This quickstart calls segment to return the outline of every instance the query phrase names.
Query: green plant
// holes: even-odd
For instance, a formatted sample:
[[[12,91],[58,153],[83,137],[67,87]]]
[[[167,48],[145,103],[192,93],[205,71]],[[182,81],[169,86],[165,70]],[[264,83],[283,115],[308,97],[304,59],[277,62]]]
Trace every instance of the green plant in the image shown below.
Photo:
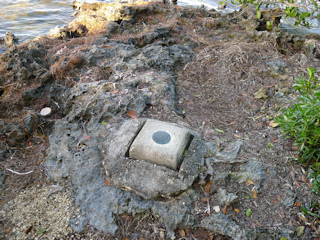
[[[310,206],[306,206],[302,205],[301,207],[301,211],[306,214],[306,215],[315,217],[319,219],[320,219],[320,203],[317,201],[310,203]]]
[[[293,106],[283,110],[283,115],[276,118],[276,122],[280,123],[281,128],[284,134],[289,138],[293,137],[295,140],[295,144],[299,146],[300,153],[298,157],[301,163],[305,163],[309,164],[309,174],[313,181],[313,190],[318,194],[320,190],[320,166],[319,162],[320,154],[320,93],[318,89],[319,85],[319,80],[314,77],[317,70],[309,67],[307,71],[308,76],[296,79],[296,84],[293,85],[295,88],[301,95],[298,99],[298,103]]]
[[[319,194],[320,192],[320,169],[318,164],[319,164],[318,162],[316,163],[317,167],[316,166],[314,170],[312,167],[309,170],[309,174],[308,178],[313,180],[312,187],[313,185],[313,192],[316,192],[314,193]],[[320,214],[319,212],[318,214]]]
[[[294,25],[302,25],[306,27],[311,27],[309,20],[316,18],[320,19],[320,7],[317,0],[311,0],[300,2],[302,1],[290,0],[273,0],[269,1],[259,0],[223,0],[218,3],[224,6],[228,4],[229,2],[234,5],[242,6],[246,6],[250,5],[256,9],[256,14],[258,19],[262,18],[261,17],[261,9],[268,9],[269,7],[274,8],[282,8],[284,13],[285,17],[291,17],[296,19]],[[267,25],[268,29],[272,28],[272,24],[270,21]]]
[[[316,90],[318,86],[318,82],[319,80],[314,77],[314,75],[316,72],[317,71],[313,68],[310,68],[310,66],[307,70],[308,76],[309,74],[308,78],[304,78],[304,77],[297,79],[296,78],[297,83],[293,85],[297,91],[298,91],[303,95],[312,95]]]

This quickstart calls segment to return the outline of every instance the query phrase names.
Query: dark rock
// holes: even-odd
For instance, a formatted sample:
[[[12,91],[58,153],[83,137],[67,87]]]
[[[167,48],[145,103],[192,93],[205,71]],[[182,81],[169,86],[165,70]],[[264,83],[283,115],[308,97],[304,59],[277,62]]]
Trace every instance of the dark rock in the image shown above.
[[[140,46],[144,46],[153,43],[155,40],[160,39],[167,38],[171,36],[171,35],[168,28],[156,28],[158,29],[154,29],[152,32],[146,33],[140,40],[139,38]]]
[[[305,50],[305,54],[310,56],[310,55],[318,59],[320,59],[320,44],[319,46],[318,40],[312,39],[305,41],[305,47],[304,45]]]
[[[288,240],[294,239],[292,237],[292,236],[294,232],[284,228],[282,228],[275,230],[261,227],[257,227],[255,228],[247,231],[247,239],[253,240],[254,239],[281,239],[281,237],[285,237]]]
[[[0,191],[2,191],[5,186],[6,175],[4,170],[0,170]]]
[[[212,214],[212,215],[203,219],[199,225],[199,227],[202,227],[210,231],[218,232],[219,233],[223,235],[226,235],[230,237],[235,240],[240,240],[247,239],[246,236],[245,230],[243,230],[234,222],[229,219],[226,215],[222,214]]]
[[[37,76],[39,70],[48,69],[48,63],[44,59],[47,53],[46,49],[42,45],[34,43],[35,44],[29,43],[29,49],[25,50],[21,50],[10,48],[10,51],[7,51],[3,56],[8,59],[6,70],[13,70],[16,80],[30,80]]]
[[[116,22],[111,21],[107,26],[105,35],[108,36],[113,33],[116,32],[116,31],[119,27],[120,25]]]
[[[29,105],[30,103],[36,99],[43,97],[48,97],[48,95],[44,93],[50,92],[49,91],[54,79],[52,75],[49,71],[43,70],[45,71],[40,71],[36,77],[36,81],[39,81],[40,83],[41,84],[33,88],[29,89],[22,94],[22,98],[24,102],[25,105]],[[59,95],[56,93],[63,93],[59,91],[60,92],[56,92],[55,95]],[[48,100],[50,101],[50,97]]]
[[[21,120],[21,122],[18,122],[2,123],[3,127],[4,126],[3,130],[4,128],[3,134],[8,138],[10,142],[14,144],[16,143],[20,143],[28,139],[33,133],[38,124],[38,118],[36,114],[32,112],[28,112]]]
[[[282,204],[287,207],[290,207],[294,205],[295,203],[296,198],[297,196],[294,192],[290,190],[286,190],[287,194],[286,198],[283,200]]]
[[[94,44],[97,45],[102,45],[106,44],[110,42],[108,37],[106,36],[101,36],[101,37],[95,40]]]
[[[0,160],[1,160],[5,159],[7,151],[3,145],[6,143],[4,141],[0,141]]]
[[[7,138],[15,142],[21,142],[26,140],[27,136],[27,135],[24,128],[19,124],[11,123],[7,125],[5,129],[5,134]]]
[[[35,129],[36,129],[39,122],[39,119],[36,113],[32,112],[28,112],[22,119],[22,123],[23,123],[25,128],[27,132],[27,135],[30,136],[32,135]]]
[[[75,38],[83,36],[88,32],[87,28],[83,25],[75,22],[70,24],[69,25],[67,28],[63,27],[64,28],[56,27],[50,30],[49,35],[49,36],[57,39],[61,39],[66,40],[70,38]]]
[[[270,74],[277,75],[284,74],[287,68],[287,66],[285,62],[278,60],[273,60],[275,61],[269,61],[265,63],[267,64],[269,71],[272,73]]]
[[[226,186],[228,182],[229,174],[230,176],[230,171],[223,172],[218,170],[216,170],[213,172],[213,176],[211,182],[217,185],[219,185]]]
[[[237,158],[239,152],[242,145],[242,141],[237,141],[227,145],[229,146],[222,151],[216,151],[214,155],[219,158],[226,159],[224,160],[229,160],[231,162],[235,161]]]
[[[238,182],[243,183],[248,179],[252,180],[255,184],[255,185],[257,192],[259,192],[261,187],[261,185],[266,178],[266,167],[262,162],[256,161],[250,161],[240,166],[241,172],[234,172],[230,173],[230,176]]]
[[[237,202],[238,200],[238,196],[235,194],[231,193],[227,193],[227,191],[225,189],[219,188],[217,193],[214,196],[217,200],[221,206],[229,206]]]
[[[177,4],[177,0],[162,0],[163,2],[164,3],[170,5],[176,5]]]

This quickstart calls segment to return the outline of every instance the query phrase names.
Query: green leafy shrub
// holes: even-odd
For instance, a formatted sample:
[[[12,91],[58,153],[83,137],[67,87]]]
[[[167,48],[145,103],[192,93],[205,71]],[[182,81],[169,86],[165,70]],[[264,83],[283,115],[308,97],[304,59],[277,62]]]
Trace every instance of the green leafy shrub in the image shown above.
[[[294,26],[301,25],[307,27],[311,27],[310,20],[316,18],[320,19],[320,5],[317,0],[302,1],[292,0],[274,0],[270,1],[256,0],[222,0],[218,4],[225,6],[229,3],[233,5],[240,6],[246,6],[250,5],[256,9],[257,18],[260,19],[261,17],[261,9],[276,8],[282,8],[284,13],[284,17],[290,17],[295,19]],[[266,24],[271,28],[271,22]]]
[[[309,166],[309,177],[313,179],[313,189],[316,193],[320,193],[320,166],[319,162],[320,154],[320,94],[318,81],[315,77],[316,69],[308,67],[308,76],[299,78],[294,86],[296,90],[300,92],[301,96],[298,98],[298,102],[292,107],[283,110],[283,116],[277,117],[275,121],[279,123],[284,134],[289,138],[293,137],[295,139],[295,143],[299,146],[300,155],[298,157],[301,163],[307,163]]]

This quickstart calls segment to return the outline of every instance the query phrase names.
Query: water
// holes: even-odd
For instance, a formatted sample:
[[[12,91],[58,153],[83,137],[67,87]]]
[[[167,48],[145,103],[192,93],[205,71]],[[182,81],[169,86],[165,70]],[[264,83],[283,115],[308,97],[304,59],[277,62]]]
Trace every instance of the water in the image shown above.
[[[22,42],[27,39],[33,38],[40,35],[45,35],[50,29],[57,25],[66,25],[72,18],[73,10],[71,4],[73,0],[1,0],[0,9],[1,14],[0,19],[1,28],[0,29],[0,36],[2,39],[7,31],[11,31],[19,38],[19,42]]]
[[[73,19],[72,15],[73,11],[72,4],[73,0],[1,0],[0,7],[0,38],[4,37],[6,32],[10,31],[18,37],[20,43],[26,40],[34,38],[38,36],[43,36],[47,34],[51,28],[58,26],[61,27],[68,24]],[[189,6],[199,6],[203,5],[208,8],[213,8],[218,6],[218,0],[178,0],[178,5]],[[113,0],[100,0],[100,2],[113,2]],[[86,0],[86,2],[99,2],[92,0]]]
[[[58,26],[63,27],[75,18],[72,15],[73,11],[72,4],[73,0],[1,0],[0,7],[0,38],[4,37],[6,32],[10,31],[15,34],[15,36],[19,38],[19,42],[21,43],[26,40],[34,38],[38,36],[43,36],[47,34],[51,28]],[[187,6],[193,6],[198,7],[203,5],[208,9],[213,8],[217,9],[219,0],[178,0],[178,5]],[[320,33],[319,21],[317,21],[312,24],[318,27],[307,30],[310,32]],[[86,0],[86,2],[114,2],[114,0]],[[296,29],[290,29],[295,32],[304,31],[305,33],[306,28],[300,28]]]

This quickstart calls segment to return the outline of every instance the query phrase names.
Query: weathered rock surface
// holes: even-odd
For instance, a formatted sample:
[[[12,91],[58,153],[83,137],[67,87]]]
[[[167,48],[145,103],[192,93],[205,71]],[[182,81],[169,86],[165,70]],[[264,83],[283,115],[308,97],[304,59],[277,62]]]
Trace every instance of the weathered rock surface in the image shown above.
[[[192,184],[198,176],[204,163],[204,154],[206,149],[204,144],[199,138],[194,137],[191,142],[187,152],[180,166],[179,170],[174,170],[167,167],[158,165],[138,159],[128,159],[126,154],[134,138],[146,120],[141,119],[139,120],[133,120],[125,122],[116,133],[108,137],[108,139],[102,137],[99,146],[102,156],[102,160],[108,176],[110,177],[115,185],[121,188],[126,188],[133,191],[147,199],[159,197],[169,197],[172,195],[177,194],[190,188]],[[100,134],[107,136],[106,132]]]
[[[37,114],[31,111],[24,116],[24,117],[20,119],[20,121],[15,122],[11,122],[5,121],[0,119],[0,134],[5,136],[7,138],[11,145],[21,144],[22,142],[27,140],[33,133],[35,129],[36,129],[39,122],[39,118]]]
[[[200,225],[205,228],[222,234],[230,236],[233,239],[239,240],[242,239],[247,239],[246,236],[245,230],[243,230],[230,220],[225,215],[221,214],[214,214],[211,216],[207,217],[202,220]]]
[[[214,195],[214,196],[217,200],[221,206],[229,206],[237,202],[238,201],[238,197],[237,195],[232,193],[228,193],[225,189],[219,188],[217,194]]]
[[[253,181],[258,192],[260,191],[260,189],[261,185],[266,178],[266,166],[262,163],[258,161],[250,161],[240,166],[241,172],[233,172],[231,173],[231,177],[237,181],[237,182],[242,183],[249,179]]]
[[[182,75],[200,49],[203,55],[199,62],[210,59],[210,67],[199,74],[212,73],[211,65],[226,55],[231,55],[230,60],[239,71],[239,81],[259,81],[241,70],[245,60],[255,55],[245,55],[246,51],[251,51],[254,47],[251,41],[280,40],[276,34],[260,30],[263,23],[270,15],[259,21],[250,12],[233,18],[234,14],[223,17],[213,10],[182,8],[173,10],[156,3],[139,6],[117,6],[111,16],[112,7],[99,4],[79,6],[79,17],[66,28],[58,28],[53,31],[55,39],[45,38],[37,39],[19,48],[14,46],[1,57],[8,63],[4,66],[9,74],[8,90],[11,83],[18,82],[28,83],[28,89],[21,95],[25,106],[40,100],[39,108],[50,106],[60,119],[55,119],[55,125],[50,136],[50,144],[44,164],[49,177],[58,182],[66,180],[71,182],[75,204],[81,207],[81,214],[70,222],[74,230],[81,232],[87,223],[99,230],[114,234],[117,229],[117,216],[125,213],[134,216],[150,214],[162,221],[166,229],[168,238],[175,239],[175,229],[200,227],[229,236],[234,239],[254,239],[256,232],[247,232],[235,222],[230,220],[227,215],[217,214],[206,215],[211,210],[208,199],[209,210],[195,212],[195,201],[203,198],[203,192],[198,188],[193,188],[200,177],[204,184],[211,181],[212,188],[221,185],[226,188],[229,182],[244,183],[248,179],[253,181],[258,193],[266,178],[266,166],[262,162],[237,158],[243,142],[238,140],[223,150],[214,142],[204,143],[199,134],[192,131],[194,137],[178,171],[134,159],[128,159],[127,152],[133,139],[145,121],[142,117],[150,108],[155,108],[153,118],[161,118],[159,114],[168,113],[181,117],[183,124],[188,124],[184,112],[175,105],[176,95],[177,76]],[[26,130],[16,125],[14,131],[10,131],[12,138],[22,141],[31,134],[36,124],[31,115],[23,121]],[[278,77],[286,72],[287,65],[282,61],[266,61],[266,70],[260,74],[270,74]],[[236,204],[238,196],[220,188],[214,196],[221,200],[218,204],[225,205]],[[229,36],[233,38],[246,38],[247,43],[245,48],[237,48],[221,44]],[[248,23],[244,28],[250,28],[250,33],[229,33],[230,19],[238,23]],[[282,203],[288,206],[292,205],[296,196],[287,191],[288,198]],[[239,163],[240,171],[229,168],[220,168],[222,164]],[[138,120],[128,120],[128,111],[134,111]],[[318,48],[307,48],[317,57]],[[191,80],[198,81],[196,73],[190,73]],[[185,104],[194,104],[191,98],[185,98]],[[6,76],[0,76],[0,84],[6,82]],[[288,36],[294,44],[302,41]],[[214,76],[209,76],[210,83],[214,85]],[[285,234],[280,233],[275,236],[288,236],[284,229]],[[1,95],[8,97],[7,93],[3,91]],[[214,104],[215,99],[206,99]],[[209,50],[219,46],[213,52]],[[99,30],[101,34],[94,35]],[[205,194],[211,194],[210,190]]]
[[[4,38],[5,45],[8,47],[12,47],[13,45],[18,43],[18,38],[16,38],[14,34],[11,32],[7,32]]]
[[[75,202],[81,206],[82,213],[79,219],[72,220],[72,227],[79,232],[88,223],[98,229],[113,233],[117,230],[115,216],[124,212],[133,215],[150,212],[162,219],[167,229],[169,238],[174,238],[173,230],[180,227],[200,226],[233,237],[237,235],[244,236],[242,230],[225,216],[216,216],[208,218],[197,225],[197,218],[192,212],[192,205],[199,193],[188,189],[199,172],[199,167],[206,149],[200,139],[196,138],[190,146],[179,172],[142,161],[135,162],[124,157],[133,135],[137,132],[145,120],[144,119],[126,121],[123,125],[118,123],[107,125],[94,124],[86,127],[91,139],[85,140],[85,132],[75,123],[69,123],[64,120],[60,120],[56,122],[54,133],[51,137],[51,144],[48,151],[49,155],[45,164],[49,174],[54,180],[59,181],[64,178],[70,178],[74,186]],[[170,194],[182,192],[187,191],[170,200],[164,202],[157,200],[143,200],[139,195],[149,198],[159,196],[169,197]],[[108,175],[116,186],[106,186],[104,182]],[[134,192],[122,190],[118,187],[124,187]],[[235,202],[235,198],[231,197],[230,202]],[[109,172],[105,175],[104,168]],[[138,188],[138,195],[134,193]],[[187,164],[192,164],[191,169]],[[193,168],[194,163],[198,166]]]

